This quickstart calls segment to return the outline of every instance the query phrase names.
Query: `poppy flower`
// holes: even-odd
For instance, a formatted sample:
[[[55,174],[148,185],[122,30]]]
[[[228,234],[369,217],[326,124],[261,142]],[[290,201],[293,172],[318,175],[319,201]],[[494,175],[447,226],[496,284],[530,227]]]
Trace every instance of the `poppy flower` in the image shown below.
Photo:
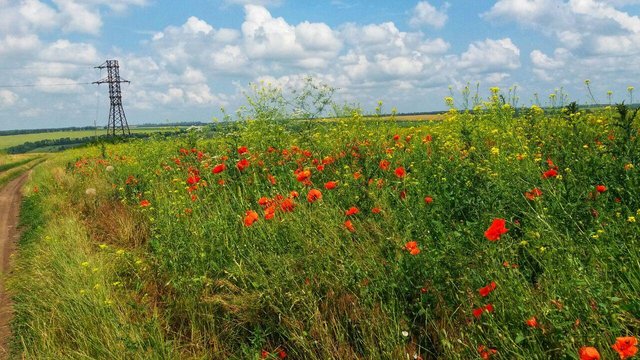
[[[483,345],[479,345],[477,350],[481,358],[485,360],[490,358],[493,355],[497,353],[497,350],[492,348],[488,348]]]
[[[495,241],[500,239],[501,235],[509,231],[505,226],[506,220],[501,218],[497,218],[493,220],[493,221],[490,227],[486,230],[484,234],[487,239],[491,241]]]
[[[285,198],[280,204],[280,208],[285,212],[292,212],[296,206],[294,202],[291,198]]]
[[[416,255],[420,253],[420,250],[416,241],[410,241],[405,244],[405,248],[410,252],[410,254],[415,256]]]
[[[380,160],[379,165],[380,169],[385,170],[385,171],[389,169],[391,163],[390,162],[390,161],[383,159],[384,160]]]
[[[243,158],[236,164],[237,169],[240,171],[242,171],[247,168],[250,164],[248,160]]]
[[[526,320],[525,323],[528,326],[534,328],[538,327],[539,323],[538,325],[537,318],[534,316],[532,316],[532,317]]]
[[[281,359],[285,359],[287,356],[287,354],[285,350],[281,349],[280,349],[278,353],[278,357]]]
[[[198,183],[199,182],[201,178],[197,175],[193,175],[188,178],[187,177],[187,182],[189,185],[193,185]]]
[[[542,178],[544,179],[553,178],[557,177],[558,173],[555,169],[552,168],[542,174]]]
[[[330,190],[335,189],[337,186],[337,182],[335,181],[329,181],[324,185],[325,189]]]
[[[398,134],[396,134],[393,136],[393,140],[395,141],[398,141],[400,137]]]
[[[295,191],[291,191],[290,193],[290,197],[293,198],[297,198],[299,197],[299,193],[298,192],[294,190]]]
[[[352,222],[350,220],[346,220],[344,223],[345,228],[349,231],[351,232],[355,232],[355,229]]]
[[[578,352],[580,360],[600,360],[601,358],[599,352],[593,347],[581,347]]]
[[[322,194],[319,190],[315,189],[312,189],[308,192],[307,197],[307,201],[310,203],[312,203],[322,198]]]
[[[381,208],[377,207],[375,207],[371,209],[371,212],[375,214],[377,214],[381,213],[382,209],[381,211]]]
[[[261,359],[265,359],[269,357],[270,353],[266,350],[262,350],[261,353]]]
[[[362,176],[363,175],[359,172],[355,172],[353,175],[353,178],[356,180],[360,179]]]
[[[597,185],[595,188],[598,193],[603,193],[608,190],[607,189],[605,185],[599,184],[601,185]]]
[[[237,150],[238,154],[244,154],[248,152],[248,148],[245,146],[239,146]]]
[[[316,166],[317,171],[321,172],[324,171],[325,167],[325,165],[321,164],[320,164]]]
[[[404,178],[406,175],[406,171],[404,167],[397,167],[394,172],[396,176],[396,177],[400,178]]]
[[[489,295],[492,291],[496,289],[497,285],[493,280],[490,284],[479,289],[478,290],[479,294],[483,297],[485,297]]]
[[[539,197],[543,194],[541,190],[537,188],[535,188],[530,191],[526,191],[525,193],[525,197],[529,200],[533,201],[534,200],[538,197]]]
[[[345,211],[345,215],[348,216],[354,215],[359,213],[359,209],[357,207],[353,206],[352,207]]]
[[[311,172],[308,170],[305,170],[298,172],[296,176],[296,180],[299,182],[303,182],[309,179],[311,175]]]
[[[259,217],[258,213],[252,210],[247,210],[245,216],[244,221],[244,225],[248,227],[252,225],[257,221]]]
[[[140,200],[140,204],[139,202],[140,207],[148,207],[152,204],[147,200],[146,199],[141,201]]]
[[[620,359],[626,359],[634,356],[638,351],[637,346],[638,342],[636,338],[632,336],[626,337],[618,337],[615,344],[611,347],[620,355]]]
[[[431,134],[427,134],[423,140],[424,143],[427,143],[432,142],[432,136]]]
[[[429,196],[426,196],[424,199],[425,203],[427,204],[431,204],[433,202],[433,198]]]
[[[213,174],[217,174],[220,173],[226,169],[226,166],[223,164],[217,164],[217,165],[213,167],[212,172]]]
[[[472,314],[473,312],[474,317],[478,318],[482,317],[481,316],[485,311],[490,313],[494,311],[494,308],[492,304],[487,304],[486,306],[473,309]]]
[[[263,196],[264,197],[262,197],[258,199],[258,203],[261,207],[265,208],[268,207],[270,202],[271,202],[268,198]]]

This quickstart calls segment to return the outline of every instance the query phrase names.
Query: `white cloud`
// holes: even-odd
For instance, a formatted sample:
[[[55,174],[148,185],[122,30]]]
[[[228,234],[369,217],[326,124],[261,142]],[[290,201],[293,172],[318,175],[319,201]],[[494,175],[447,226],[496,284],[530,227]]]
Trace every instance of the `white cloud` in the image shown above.
[[[470,44],[467,51],[462,54],[458,62],[459,67],[473,73],[494,72],[503,72],[506,70],[514,70],[520,67],[520,49],[512,42],[510,38],[505,38],[497,40],[488,39]]]
[[[533,50],[530,54],[531,61],[535,68],[550,70],[561,69],[566,66],[566,60],[570,57],[570,53],[566,49],[561,48],[554,50],[554,58],[548,56],[539,50]]]
[[[39,58],[45,61],[62,62],[66,62],[74,64],[96,64],[100,62],[100,57],[97,51],[93,45],[86,43],[73,43],[67,40],[58,40],[44,48],[40,53]]]
[[[6,55],[17,54],[21,53],[30,52],[38,48],[41,44],[41,43],[37,35],[33,34],[23,35],[15,35],[7,34],[4,39],[0,39],[0,55]]]
[[[449,6],[449,3],[445,3],[439,10],[437,9],[427,1],[419,1],[413,10],[413,14],[409,22],[410,25],[414,27],[431,26],[435,28],[442,28],[445,24],[448,18],[446,12]]]
[[[201,20],[194,16],[192,16],[181,26],[185,34],[196,34],[201,33],[207,35],[213,31],[213,27],[206,22]]]
[[[103,23],[98,9],[90,7],[86,4],[79,3],[74,0],[54,0],[60,12],[62,18],[63,30],[71,32],[75,32],[86,33],[95,35],[99,33]]]
[[[0,90],[0,108],[9,107],[13,105],[18,101],[19,97],[17,94],[11,91],[5,89],[1,89],[3,90]]]

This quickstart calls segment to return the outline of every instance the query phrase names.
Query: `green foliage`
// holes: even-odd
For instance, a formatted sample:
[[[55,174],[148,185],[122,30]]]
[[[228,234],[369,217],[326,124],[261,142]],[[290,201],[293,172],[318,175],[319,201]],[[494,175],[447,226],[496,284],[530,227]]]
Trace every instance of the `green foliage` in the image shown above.
[[[291,359],[378,358],[470,359],[480,357],[478,346],[497,349],[497,358],[576,358],[580,346],[596,346],[606,359],[617,356],[610,347],[618,336],[639,334],[640,257],[637,252],[640,215],[638,147],[623,147],[619,141],[636,141],[638,124],[628,113],[612,119],[610,110],[583,112],[576,109],[545,114],[539,106],[515,111],[515,89],[503,96],[497,88],[486,102],[474,101],[474,111],[451,109],[443,121],[404,127],[382,117],[363,118],[359,110],[337,106],[326,99],[331,90],[307,83],[308,91],[294,92],[294,102],[273,86],[255,87],[238,122],[172,139],[142,140],[92,149],[93,153],[66,152],[69,165],[58,180],[37,179],[42,195],[55,193],[86,217],[86,236],[73,245],[87,244],[107,266],[100,275],[123,300],[146,299],[137,311],[124,305],[99,308],[113,334],[120,334],[112,317],[117,316],[130,333],[130,354],[137,355],[145,342],[147,354],[166,355],[169,347],[183,358],[259,359],[263,350],[272,359],[284,350]],[[123,212],[115,223],[142,230],[139,235],[90,225],[105,216],[100,209],[110,206]],[[351,117],[333,121],[312,121],[289,118],[297,111],[310,118],[332,107]],[[504,219],[509,230],[494,242],[484,236],[494,219]],[[134,320],[144,319],[154,331],[147,339],[134,330]],[[107,239],[110,248],[123,247],[125,256],[94,250]],[[311,188],[322,190],[322,199],[312,203],[305,199]],[[80,190],[92,187],[99,189],[96,200],[87,200]],[[26,328],[45,315],[37,314],[19,321]],[[478,289],[495,282],[496,289],[483,298]],[[38,354],[39,341],[29,341],[28,354]],[[82,349],[84,356],[103,356],[96,348]],[[62,325],[91,328],[86,312],[83,322]],[[524,322],[534,316],[540,325],[531,328]],[[78,284],[88,280],[79,272],[73,274]],[[566,102],[560,90],[556,105],[562,107]],[[247,219],[250,210],[258,214],[255,223]],[[334,190],[323,187],[330,180],[338,183]],[[491,304],[494,311],[473,313]],[[349,215],[344,212],[353,207],[360,211]],[[32,259],[35,268],[44,260]],[[37,300],[28,297],[24,307]],[[71,286],[52,282],[61,289]]]

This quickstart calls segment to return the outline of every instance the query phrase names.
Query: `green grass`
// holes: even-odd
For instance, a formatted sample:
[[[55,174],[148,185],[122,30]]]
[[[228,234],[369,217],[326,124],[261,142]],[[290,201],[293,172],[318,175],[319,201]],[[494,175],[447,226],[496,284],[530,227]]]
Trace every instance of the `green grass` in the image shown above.
[[[63,152],[37,171],[27,198],[44,215],[38,235],[27,234],[17,258],[14,284],[16,311],[14,354],[28,358],[84,357],[126,357],[217,359],[276,359],[282,351],[293,359],[399,359],[420,356],[424,359],[480,359],[482,349],[496,349],[495,359],[577,359],[580,347],[595,346],[605,359],[618,357],[611,347],[618,337],[640,335],[640,195],[638,119],[621,118],[614,108],[571,114],[564,110],[547,113],[536,107],[516,112],[494,96],[480,113],[450,111],[442,121],[399,125],[394,122],[355,118],[329,122],[272,121],[266,114],[257,121],[238,122],[219,133],[201,135],[196,133],[165,140],[138,140],[123,144]],[[485,233],[496,219],[503,219],[508,230],[497,239]],[[311,188],[322,191],[322,200],[307,201]],[[479,291],[494,282],[497,286],[488,294]],[[338,182],[334,190],[324,188],[328,181]],[[222,163],[227,167],[217,174],[211,170]],[[536,328],[525,322],[535,316]],[[257,213],[255,224],[246,214]],[[307,179],[297,173],[311,171]],[[358,213],[344,213],[354,206]],[[241,160],[250,165],[240,170]]]

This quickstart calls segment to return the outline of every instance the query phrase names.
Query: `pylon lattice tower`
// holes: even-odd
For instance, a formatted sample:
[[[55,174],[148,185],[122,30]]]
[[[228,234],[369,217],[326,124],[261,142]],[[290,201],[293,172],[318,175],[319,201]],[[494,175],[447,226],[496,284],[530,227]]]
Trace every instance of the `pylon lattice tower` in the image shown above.
[[[107,130],[107,134],[110,135],[115,136],[117,132],[122,134],[123,136],[131,134],[128,125],[122,103],[122,97],[120,83],[131,83],[127,80],[121,79],[119,73],[119,64],[117,60],[106,60],[106,62],[99,66],[94,67],[98,69],[107,69],[107,77],[92,83],[95,84],[109,83],[110,110]]]

